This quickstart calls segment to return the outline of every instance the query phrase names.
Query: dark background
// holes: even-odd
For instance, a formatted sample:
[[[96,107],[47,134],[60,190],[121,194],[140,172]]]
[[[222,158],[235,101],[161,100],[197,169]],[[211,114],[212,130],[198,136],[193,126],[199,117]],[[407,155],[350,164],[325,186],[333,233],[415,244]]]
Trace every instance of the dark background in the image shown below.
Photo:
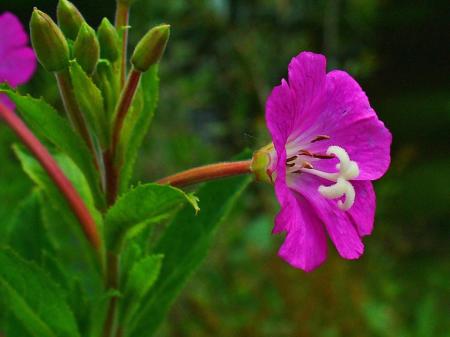
[[[285,76],[290,59],[304,49],[327,55],[329,69],[345,69],[359,81],[369,96],[372,105],[393,134],[392,165],[386,176],[375,184],[378,202],[376,227],[372,236],[365,239],[366,252],[359,261],[342,261],[331,248],[328,261],[318,270],[308,274],[291,268],[275,255],[283,237],[273,237],[270,233],[274,216],[278,209],[271,186],[255,185],[246,193],[228,221],[224,223],[206,261],[191,280],[172,310],[158,336],[418,336],[450,336],[450,327],[448,318],[450,265],[449,240],[450,194],[450,98],[449,64],[450,18],[448,1],[330,0],[257,0],[165,1],[137,0],[131,12],[130,42],[133,46],[148,28],[163,21],[172,25],[171,40],[161,65],[161,97],[156,117],[139,160],[136,180],[148,181],[183,168],[229,158],[246,147],[254,149],[270,141],[264,123],[264,104],[269,91]],[[30,184],[21,171],[8,146],[15,138],[0,124],[0,219],[7,218],[15,204],[29,193]],[[34,6],[54,16],[56,1],[2,0],[0,9],[15,12],[26,25]],[[104,15],[113,20],[114,0],[74,0],[91,25],[96,27]],[[36,96],[42,95],[53,104],[59,105],[53,78],[40,70],[26,89]]]

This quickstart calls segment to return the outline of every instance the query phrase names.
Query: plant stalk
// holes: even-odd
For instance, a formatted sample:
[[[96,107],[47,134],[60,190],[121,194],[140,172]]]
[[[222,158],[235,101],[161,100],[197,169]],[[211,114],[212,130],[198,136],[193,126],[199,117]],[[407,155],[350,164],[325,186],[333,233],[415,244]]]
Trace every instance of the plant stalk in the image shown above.
[[[128,34],[128,30],[129,14],[130,6],[120,1],[117,1],[116,13],[115,20],[115,24],[117,29],[122,29],[122,49],[121,53],[120,76],[120,80],[121,88],[123,88],[125,82],[127,63],[127,54]]]
[[[114,116],[115,118],[113,128],[112,138],[111,145],[111,152],[114,156],[120,139],[120,135],[123,125],[126,116],[128,112],[137,89],[139,82],[142,73],[132,68],[124,88],[119,99]]]
[[[102,248],[101,239],[98,232],[96,224],[87,207],[70,181],[64,174],[48,151],[29,129],[21,119],[11,110],[0,103],[0,115],[25,145],[33,154],[37,159],[66,199],[71,209],[81,225],[84,233],[88,240],[97,252],[100,253]]]
[[[112,296],[109,302],[107,311],[107,315],[104,324],[103,333],[103,337],[111,337],[115,336],[115,332],[117,328],[117,318],[118,296]],[[119,289],[119,256],[111,252],[108,252],[107,257],[107,274],[106,285],[107,289]]]
[[[232,176],[252,173],[251,168],[252,160],[244,160],[246,161],[229,162],[225,162],[207,165],[194,168],[157,180],[156,183],[163,184],[168,184],[177,187],[182,187],[216,179]]]
[[[55,72],[55,76],[57,81],[60,94],[65,110],[72,125],[81,135],[85,141],[93,155],[96,159],[96,153],[95,149],[94,144],[83,116],[78,106],[73,90],[70,79],[70,75],[68,69],[65,69],[59,72]],[[97,163],[96,163],[98,168],[98,161]]]

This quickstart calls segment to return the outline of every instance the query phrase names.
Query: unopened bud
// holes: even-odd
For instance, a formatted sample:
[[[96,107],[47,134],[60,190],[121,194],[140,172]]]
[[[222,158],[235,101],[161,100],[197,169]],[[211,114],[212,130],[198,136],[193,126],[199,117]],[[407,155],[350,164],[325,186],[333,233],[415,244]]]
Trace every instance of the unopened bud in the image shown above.
[[[81,26],[85,21],[82,15],[74,5],[70,1],[66,0],[59,0],[57,7],[57,18],[58,24],[65,36],[70,39],[75,40],[78,34],[78,32]]]
[[[95,31],[87,23],[83,23],[79,30],[78,35],[75,41],[73,48],[73,53],[78,63],[87,74],[90,75],[94,72],[100,56],[100,48]]]
[[[119,56],[120,44],[120,40],[117,32],[114,26],[110,22],[107,18],[104,18],[99,26],[97,34],[100,45],[100,52],[101,58],[108,59],[111,63],[117,60]]]
[[[164,24],[153,28],[140,40],[135,49],[131,59],[131,62],[136,70],[143,72],[147,71],[151,66],[159,62],[164,52],[167,42],[169,38],[170,30],[170,25]]]
[[[54,72],[62,70],[68,67],[69,61],[69,50],[67,42],[62,32],[53,20],[46,14],[35,8],[33,11],[30,23],[31,42],[39,61],[46,70]]]

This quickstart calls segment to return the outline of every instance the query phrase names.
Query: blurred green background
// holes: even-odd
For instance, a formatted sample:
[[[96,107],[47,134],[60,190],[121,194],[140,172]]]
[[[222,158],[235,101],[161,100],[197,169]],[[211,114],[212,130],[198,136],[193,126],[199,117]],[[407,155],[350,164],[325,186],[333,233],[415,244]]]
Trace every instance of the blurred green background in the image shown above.
[[[264,122],[264,104],[269,91],[285,76],[290,59],[304,49],[327,54],[329,69],[343,68],[357,78],[367,93],[375,110],[393,133],[392,164],[388,174],[376,185],[378,204],[374,234],[365,239],[366,252],[359,261],[344,261],[331,248],[328,261],[316,271],[308,274],[291,268],[275,255],[283,237],[270,235],[273,219],[278,209],[271,187],[254,184],[220,229],[209,255],[176,302],[158,336],[346,336],[418,336],[450,336],[449,309],[450,252],[449,247],[450,191],[450,75],[448,42],[450,38],[448,1],[362,0],[173,0],[169,1],[137,0],[131,12],[130,42],[132,46],[151,25],[163,22],[172,24],[172,37],[161,66],[161,96],[158,111],[138,164],[136,180],[148,181],[184,168],[229,158],[246,147],[256,149],[269,141]],[[8,219],[12,209],[30,190],[30,183],[22,173],[10,149],[14,136],[0,124],[0,219]],[[26,24],[34,5],[54,16],[56,0],[16,0],[0,2],[0,11],[9,10],[17,14]],[[93,27],[97,26],[103,16],[114,17],[114,0],[73,0]],[[53,78],[40,69],[26,90],[59,106]]]

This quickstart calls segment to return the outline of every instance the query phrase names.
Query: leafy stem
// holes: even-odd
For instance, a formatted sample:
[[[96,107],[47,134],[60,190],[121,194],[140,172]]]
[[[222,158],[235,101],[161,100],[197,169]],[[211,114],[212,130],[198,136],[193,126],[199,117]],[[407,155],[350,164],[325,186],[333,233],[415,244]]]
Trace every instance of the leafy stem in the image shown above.
[[[82,227],[83,232],[100,257],[102,256],[102,242],[95,222],[86,205],[72,184],[59,167],[56,162],[47,150],[19,117],[11,110],[0,103],[0,115],[25,145],[35,156],[66,199],[75,216],[76,216]]]
[[[107,200],[110,205],[115,201],[118,191],[119,168],[116,159],[117,148],[120,141],[120,136],[126,115],[129,110],[139,83],[142,73],[134,69],[132,69],[128,77],[128,79],[118,102],[114,116],[113,130],[112,135],[110,148],[104,153],[104,160],[106,175],[106,182]]]
[[[182,187],[206,181],[232,176],[251,173],[251,160],[244,160],[246,161],[225,162],[207,165],[194,168],[157,180],[156,183],[163,184],[169,184],[176,187]]]

